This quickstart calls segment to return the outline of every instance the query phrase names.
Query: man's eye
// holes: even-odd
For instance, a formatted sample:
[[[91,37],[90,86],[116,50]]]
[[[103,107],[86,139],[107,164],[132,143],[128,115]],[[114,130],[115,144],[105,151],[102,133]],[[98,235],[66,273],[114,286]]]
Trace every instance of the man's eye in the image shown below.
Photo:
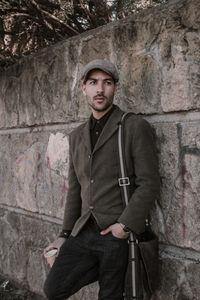
[[[107,86],[108,85],[112,85],[112,82],[110,81],[106,81]]]
[[[94,85],[96,82],[97,81],[90,81],[90,85]]]

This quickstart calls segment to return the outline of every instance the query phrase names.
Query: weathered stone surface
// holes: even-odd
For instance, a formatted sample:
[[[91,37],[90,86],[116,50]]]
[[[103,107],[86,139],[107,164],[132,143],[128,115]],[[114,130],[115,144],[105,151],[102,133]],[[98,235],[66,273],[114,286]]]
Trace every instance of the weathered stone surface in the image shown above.
[[[46,153],[46,160],[48,161],[49,165],[53,170],[57,171],[60,175],[65,177],[66,179],[68,176],[68,167],[69,147],[68,138],[62,133],[58,132],[55,134],[50,134]]]
[[[0,269],[5,271],[3,273],[16,281],[23,283],[23,286],[27,286],[34,292],[43,295],[43,285],[48,272],[49,272],[49,268],[43,256],[43,250],[53,239],[54,241],[60,230],[60,226],[43,220],[37,219],[27,216],[18,214],[14,212],[9,212],[3,209],[0,209],[0,232],[1,236],[0,243],[0,254],[1,258],[0,263]],[[97,283],[95,283],[83,289],[76,295],[70,298],[71,300],[83,299],[87,300],[91,297],[91,299],[97,299],[98,288]]]
[[[183,237],[185,240],[184,246],[193,248],[197,250],[200,250],[199,238],[198,234],[200,227],[200,201],[199,203],[200,195],[200,177],[199,179],[200,161],[199,136],[200,130],[200,122],[191,124],[185,124],[179,125],[180,147],[180,173],[176,180],[175,185],[178,190],[177,186],[181,187],[180,191],[177,192],[177,198],[180,202],[182,213],[181,213],[183,233]]]
[[[8,205],[14,206],[16,205],[15,194],[15,189],[13,183],[13,174],[12,159],[12,155],[11,151],[12,147],[12,143],[10,143],[10,137],[9,135],[7,136],[1,136],[0,139],[0,186],[1,192],[0,203],[5,203]]]
[[[126,110],[131,110],[137,113],[152,113],[161,111],[160,103],[161,91],[160,87],[161,73],[159,66],[155,60],[151,57],[145,54],[138,54],[140,53],[130,56],[124,56],[121,63],[122,64],[120,72],[122,78],[120,82],[121,88],[118,97],[122,97],[123,101],[118,100],[121,106],[122,101],[122,107]]]
[[[49,242],[55,238],[60,226],[29,217],[14,213],[1,209],[0,214],[0,230],[1,234],[0,245],[0,254],[1,258],[0,263],[0,269],[4,270],[4,274],[15,280],[24,284],[24,285],[28,284],[27,277],[27,271],[32,267],[31,289],[36,291],[42,291],[38,289],[38,274],[40,274],[41,285],[44,278],[44,271],[41,264],[44,259],[42,256],[44,246],[49,244]],[[28,281],[31,274],[28,274]],[[33,272],[34,269],[37,272]],[[32,261],[35,260],[35,263]]]
[[[64,122],[69,122],[70,120],[83,119],[89,115],[89,109],[80,89],[80,75],[82,66],[92,59],[103,58],[112,60],[117,66],[120,72],[120,90],[115,100],[125,109],[131,109],[138,113],[146,114],[195,109],[200,108],[199,77],[200,72],[199,57],[199,33],[200,26],[198,21],[199,11],[199,0],[184,0],[151,10],[145,12],[139,16],[132,16],[122,21],[111,24],[58,44],[20,62],[1,75],[0,82],[0,127],[7,127]],[[198,18],[193,20],[191,16]]]
[[[18,122],[18,110],[20,93],[20,89],[19,80],[15,77],[13,77],[9,76],[8,78],[2,74],[1,73],[0,80],[1,84],[0,85],[0,127],[12,127],[17,126]]]
[[[18,207],[30,211],[57,217],[62,218],[63,216],[63,207],[65,202],[67,191],[68,165],[68,134],[71,129],[69,126],[68,129],[55,132],[43,132],[25,133],[10,135],[6,135],[0,136],[0,159],[1,163],[0,174],[0,178],[1,194],[0,203]]]
[[[200,25],[200,2],[198,1],[196,1],[192,0],[194,1],[189,1],[185,2],[181,11],[180,10],[181,22],[182,22],[184,26],[193,30],[198,30]]]
[[[43,289],[44,281],[46,277],[48,268],[46,265],[46,261],[45,263],[41,249],[31,249],[31,247],[28,254],[27,265],[27,275],[26,275],[28,286],[31,286],[33,292],[41,294],[45,297],[44,293],[41,293]],[[37,273],[40,276],[36,276]]]
[[[29,290],[25,287],[18,284],[9,278],[9,279],[5,276],[0,276],[0,299],[3,300],[44,300],[44,297],[40,296],[42,295],[35,294]]]
[[[160,234],[160,239],[165,241],[168,240],[169,236],[167,221],[171,210],[174,205],[174,193],[175,195],[174,186],[174,182],[177,175],[178,170],[179,166],[179,144],[177,128],[177,124],[164,123],[166,124],[156,124],[155,127],[157,146],[158,151],[159,155],[160,175],[161,179],[161,195],[160,197],[162,210],[158,205],[156,210],[157,214],[157,218],[155,223],[157,228],[157,230]]]
[[[191,248],[200,251],[200,242],[199,238],[200,222],[199,223],[200,215],[200,180],[199,178],[200,162],[199,139],[200,123],[194,123],[189,124],[156,124],[156,130],[158,143],[158,147],[160,152],[160,169],[162,181],[162,193],[161,195],[162,209],[157,207],[157,220],[159,221],[157,230],[160,232],[160,238],[172,244],[182,247]]]
[[[161,278],[161,282],[159,290],[155,294],[152,298],[154,300],[172,299],[175,300],[188,300],[192,299],[197,300],[199,299],[200,291],[200,287],[197,282],[200,274],[200,268],[199,264],[191,261],[186,261],[177,259],[167,258],[162,258]]]
[[[163,87],[162,91],[161,100],[163,111],[167,112],[170,111],[187,110],[200,107],[199,94],[199,90],[197,82],[199,82],[199,63],[198,61],[200,56],[196,52],[197,45],[200,41],[196,36],[191,39],[191,33],[189,32],[187,33],[183,30],[178,33],[173,33],[175,34],[171,37],[170,46],[170,63],[163,65],[162,74],[163,72]],[[196,44],[196,47],[193,45]]]
[[[78,292],[74,295],[69,298],[71,300],[86,300],[90,299],[94,300],[98,300],[98,293],[99,287],[97,282],[94,283],[89,285],[83,288]]]
[[[4,127],[10,127],[13,122],[17,123],[17,125],[30,125],[54,122],[55,123],[68,121],[74,118],[75,110],[72,99],[71,90],[73,78],[70,58],[67,54],[66,42],[65,47],[61,45],[47,50],[48,56],[45,52],[41,52],[37,57],[33,57],[20,63],[6,74],[6,81],[4,78],[4,88],[0,94],[0,98],[2,102],[6,103],[5,108]],[[10,118],[12,122],[10,125]],[[66,59],[65,53],[68,58]]]
[[[160,288],[153,299],[158,300],[181,300],[198,299],[200,293],[198,279],[200,270],[198,260],[185,252],[200,253],[200,201],[200,112],[198,120],[198,111],[200,107],[200,49],[199,45],[200,13],[200,0],[176,0],[156,8],[83,34],[43,50],[37,54],[22,60],[0,76],[0,238],[0,271],[14,280],[24,284],[31,290],[42,295],[42,286],[49,269],[42,255],[43,248],[56,238],[62,222],[68,182],[68,133],[89,116],[90,110],[81,90],[80,76],[83,65],[92,59],[101,58],[112,60],[117,66],[120,72],[120,80],[115,101],[121,108],[146,115],[152,114],[156,134],[162,183],[161,196],[161,206],[157,205],[152,213],[154,227],[159,236],[161,242],[176,249],[173,254],[161,252],[162,272]],[[98,300],[98,284],[94,283],[73,296],[71,300]],[[177,248],[186,255],[179,256]],[[195,119],[189,118],[195,113]]]

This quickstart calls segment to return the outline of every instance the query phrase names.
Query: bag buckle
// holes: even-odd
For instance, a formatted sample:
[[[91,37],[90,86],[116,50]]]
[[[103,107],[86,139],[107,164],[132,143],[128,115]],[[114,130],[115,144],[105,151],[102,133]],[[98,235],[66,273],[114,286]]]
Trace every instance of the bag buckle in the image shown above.
[[[119,185],[120,186],[125,186],[130,185],[130,182],[129,177],[123,177],[118,179]]]

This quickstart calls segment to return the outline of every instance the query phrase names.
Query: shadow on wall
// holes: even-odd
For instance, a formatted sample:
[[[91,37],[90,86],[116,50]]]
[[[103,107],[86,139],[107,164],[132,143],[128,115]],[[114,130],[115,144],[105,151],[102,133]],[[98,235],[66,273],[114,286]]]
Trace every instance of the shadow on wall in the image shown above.
[[[43,300],[45,299],[41,296],[36,295],[33,293],[25,289],[21,286],[20,287],[14,283],[7,279],[0,276],[0,299],[3,300]]]

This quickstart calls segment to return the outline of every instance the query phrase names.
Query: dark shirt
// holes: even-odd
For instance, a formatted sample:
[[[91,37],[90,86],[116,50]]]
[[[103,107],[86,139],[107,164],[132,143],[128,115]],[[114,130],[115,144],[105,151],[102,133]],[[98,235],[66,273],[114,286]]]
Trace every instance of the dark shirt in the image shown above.
[[[114,111],[115,107],[114,105],[103,117],[99,119],[95,119],[93,115],[91,115],[90,122],[90,130],[91,142],[92,150],[93,150],[96,143],[105,125],[113,111]]]

